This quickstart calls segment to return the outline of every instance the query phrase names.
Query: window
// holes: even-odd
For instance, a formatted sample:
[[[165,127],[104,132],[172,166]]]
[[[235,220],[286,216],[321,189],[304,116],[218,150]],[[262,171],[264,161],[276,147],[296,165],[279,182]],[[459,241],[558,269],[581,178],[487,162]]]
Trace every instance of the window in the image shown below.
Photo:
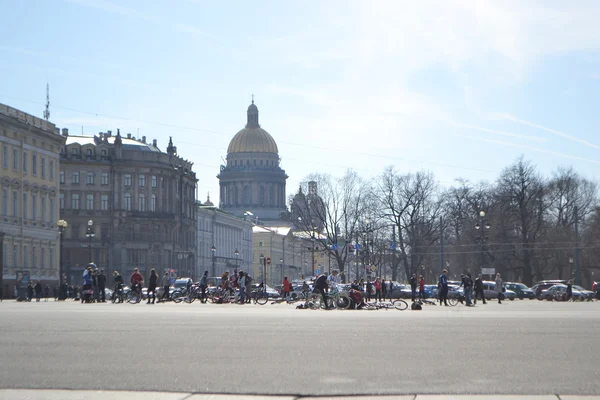
[[[18,193],[17,191],[13,191],[13,200],[12,198],[13,206],[13,217],[18,217]]]
[[[32,218],[34,221],[37,220],[37,197],[36,195],[32,195]]]
[[[32,154],[32,174],[36,175],[37,173],[37,154],[33,153],[35,154]]]
[[[91,185],[95,184],[94,183],[94,173],[92,172],[87,172],[86,184]]]
[[[106,160],[108,159],[107,154],[107,150],[101,150],[101,160]]]
[[[28,164],[27,166],[28,158],[28,154],[27,152],[23,152],[23,170],[24,172],[28,172]]]
[[[124,196],[124,208],[126,211],[130,211],[131,209],[131,194],[127,193]]]
[[[86,209],[89,210],[93,210],[94,208],[94,195],[92,194],[87,194],[86,197]]]
[[[102,172],[101,175],[101,184],[104,185],[108,185],[108,173],[106,172]]]
[[[62,192],[59,196],[59,207],[62,211],[65,207],[64,202],[64,195]]]
[[[2,214],[3,216],[7,216],[8,214],[8,190],[6,189],[2,189]]]
[[[53,198],[51,198],[50,201],[50,206],[49,221],[52,225],[54,223],[55,219],[55,211],[54,209],[55,203]],[[64,204],[64,198],[63,196],[62,201]],[[64,209],[64,205],[63,203],[63,207]]]
[[[152,194],[151,199],[151,204],[150,209],[152,212],[156,212],[156,195]]]
[[[108,195],[101,195],[101,200],[100,209],[104,211],[108,210]]]
[[[54,180],[55,176],[55,165],[53,160],[50,160],[49,166],[50,176],[50,180]],[[64,181],[64,178],[63,179]]]
[[[73,172],[72,175],[72,183],[75,184],[79,184],[80,180],[80,173],[78,172]]]
[[[18,149],[13,149],[13,169],[18,170],[19,162],[19,153]]]
[[[138,183],[139,187],[145,187],[145,175],[141,174],[140,174],[138,178]]]
[[[41,199],[41,220],[42,222],[46,222],[46,198],[42,196]]]
[[[23,199],[22,203],[23,213],[23,218],[27,220],[28,216],[27,210],[28,212],[27,202],[28,198],[27,193],[23,193]]]
[[[87,154],[86,159],[88,160],[92,160],[93,158],[93,153],[92,149],[87,149]]]
[[[72,155],[74,159],[78,159],[80,158],[78,153],[78,149],[76,148],[72,148]]]
[[[42,178],[45,178],[46,176],[46,161],[44,157],[41,157],[41,174]]]
[[[138,199],[138,210],[141,211],[145,211],[146,207],[145,195],[143,194],[139,194]]]
[[[43,269],[45,268],[45,249],[43,248],[41,248],[40,266],[42,270]]]
[[[60,184],[64,184],[65,182],[65,172],[64,170],[60,170],[59,177],[59,182]]]
[[[49,268],[52,269],[54,268],[54,250],[55,249],[51,248],[49,250]]]
[[[124,177],[124,186],[126,187],[130,187],[131,185],[131,178],[132,180],[131,174],[125,174]]]
[[[152,175],[151,178],[151,187],[153,188],[157,188],[157,177],[154,175]]]
[[[80,206],[80,203],[79,194],[72,194],[71,199],[71,209],[75,210],[79,210]]]
[[[9,161],[8,160],[8,147],[4,145],[3,146],[3,166],[4,168],[8,168]]]

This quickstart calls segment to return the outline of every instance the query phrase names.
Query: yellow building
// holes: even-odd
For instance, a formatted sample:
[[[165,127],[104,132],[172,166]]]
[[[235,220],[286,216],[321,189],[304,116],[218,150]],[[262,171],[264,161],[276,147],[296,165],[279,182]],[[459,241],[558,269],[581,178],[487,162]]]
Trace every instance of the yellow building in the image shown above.
[[[57,200],[59,191],[58,174],[59,154],[65,140],[58,132],[54,124],[0,103],[0,169],[1,173],[0,208],[0,231],[3,237],[2,254],[2,268],[0,268],[0,285],[4,297],[13,297],[16,280],[28,275],[33,282],[39,281],[44,285],[56,286],[59,280],[59,234],[56,223],[59,218],[59,205]]]

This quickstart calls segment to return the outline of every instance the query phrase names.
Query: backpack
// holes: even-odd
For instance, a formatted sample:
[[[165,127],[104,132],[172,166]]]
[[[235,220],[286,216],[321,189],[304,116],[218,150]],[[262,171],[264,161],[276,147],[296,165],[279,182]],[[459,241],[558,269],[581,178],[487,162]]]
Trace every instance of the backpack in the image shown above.
[[[422,310],[422,306],[418,303],[417,302],[413,302],[411,306],[411,310]]]
[[[254,279],[247,275],[245,276],[245,280],[246,286],[247,286],[251,284],[253,280]]]

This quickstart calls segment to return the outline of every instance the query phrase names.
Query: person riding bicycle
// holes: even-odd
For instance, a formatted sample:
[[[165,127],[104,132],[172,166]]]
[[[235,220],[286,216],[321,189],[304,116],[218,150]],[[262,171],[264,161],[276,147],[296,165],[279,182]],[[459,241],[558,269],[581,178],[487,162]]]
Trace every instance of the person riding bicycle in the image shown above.
[[[199,282],[199,286],[201,290],[202,297],[200,302],[205,303],[206,301],[206,290],[208,286],[208,271],[205,271],[200,281]]]
[[[327,280],[327,276],[324,274],[320,274],[315,280],[314,284],[314,288],[321,294],[323,301],[326,306],[327,307],[324,308],[329,309],[329,307],[327,301],[326,292],[329,287]]]
[[[138,294],[141,294],[142,292],[143,276],[139,273],[139,269],[134,267],[134,271],[131,276],[130,281],[132,286],[132,290],[134,290],[138,292]]]
[[[113,300],[117,294],[119,294],[122,289],[123,285],[123,279],[119,272],[115,270],[113,273],[114,287],[113,296]]]

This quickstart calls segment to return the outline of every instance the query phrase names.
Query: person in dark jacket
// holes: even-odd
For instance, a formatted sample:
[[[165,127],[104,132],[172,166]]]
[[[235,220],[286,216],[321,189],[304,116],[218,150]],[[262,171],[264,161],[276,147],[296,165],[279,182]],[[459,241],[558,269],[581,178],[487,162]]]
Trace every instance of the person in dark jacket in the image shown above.
[[[418,283],[417,280],[416,274],[413,274],[410,279],[411,293],[412,302],[415,302],[416,300],[416,292]]]
[[[105,299],[106,278],[106,277],[102,269],[101,269],[96,279],[97,279],[98,288],[99,292],[99,301],[102,302],[106,302]]]
[[[448,306],[447,300],[448,292],[448,283],[447,272],[448,272],[445,268],[439,278],[438,284],[440,293],[440,306],[442,302],[443,302],[445,306]]]
[[[478,298],[481,297],[483,304],[486,304],[486,301],[484,293],[483,283],[482,278],[482,274],[478,274],[480,275],[476,278],[474,287],[475,293],[474,300],[473,298],[473,303],[476,304]]]
[[[206,290],[208,286],[208,271],[205,271],[199,283],[199,288],[200,286],[202,296],[201,301],[202,303],[206,303]]]
[[[326,291],[328,289],[327,276],[324,274],[320,274],[316,279],[314,283],[314,288],[321,294],[323,302],[326,306],[326,309],[329,309],[329,306],[327,302]]]
[[[42,292],[42,286],[40,282],[38,281],[35,286],[34,289],[35,291],[36,301],[39,302],[41,298]]]
[[[27,299],[25,300],[30,301],[33,297],[34,290],[33,286],[31,282],[29,282],[27,286],[26,293]]]
[[[158,276],[155,270],[156,269],[151,269],[151,270],[147,291],[147,295],[148,299],[147,304],[153,304],[155,303],[156,295],[156,290],[158,282]],[[152,298],[152,302],[150,301]]]
[[[567,283],[566,296],[567,296],[566,300],[568,301],[571,300],[572,296],[572,287],[573,285],[572,280],[569,280]]]
[[[373,285],[371,281],[367,279],[366,288],[366,300],[367,302],[371,301],[371,294],[373,289]]]

